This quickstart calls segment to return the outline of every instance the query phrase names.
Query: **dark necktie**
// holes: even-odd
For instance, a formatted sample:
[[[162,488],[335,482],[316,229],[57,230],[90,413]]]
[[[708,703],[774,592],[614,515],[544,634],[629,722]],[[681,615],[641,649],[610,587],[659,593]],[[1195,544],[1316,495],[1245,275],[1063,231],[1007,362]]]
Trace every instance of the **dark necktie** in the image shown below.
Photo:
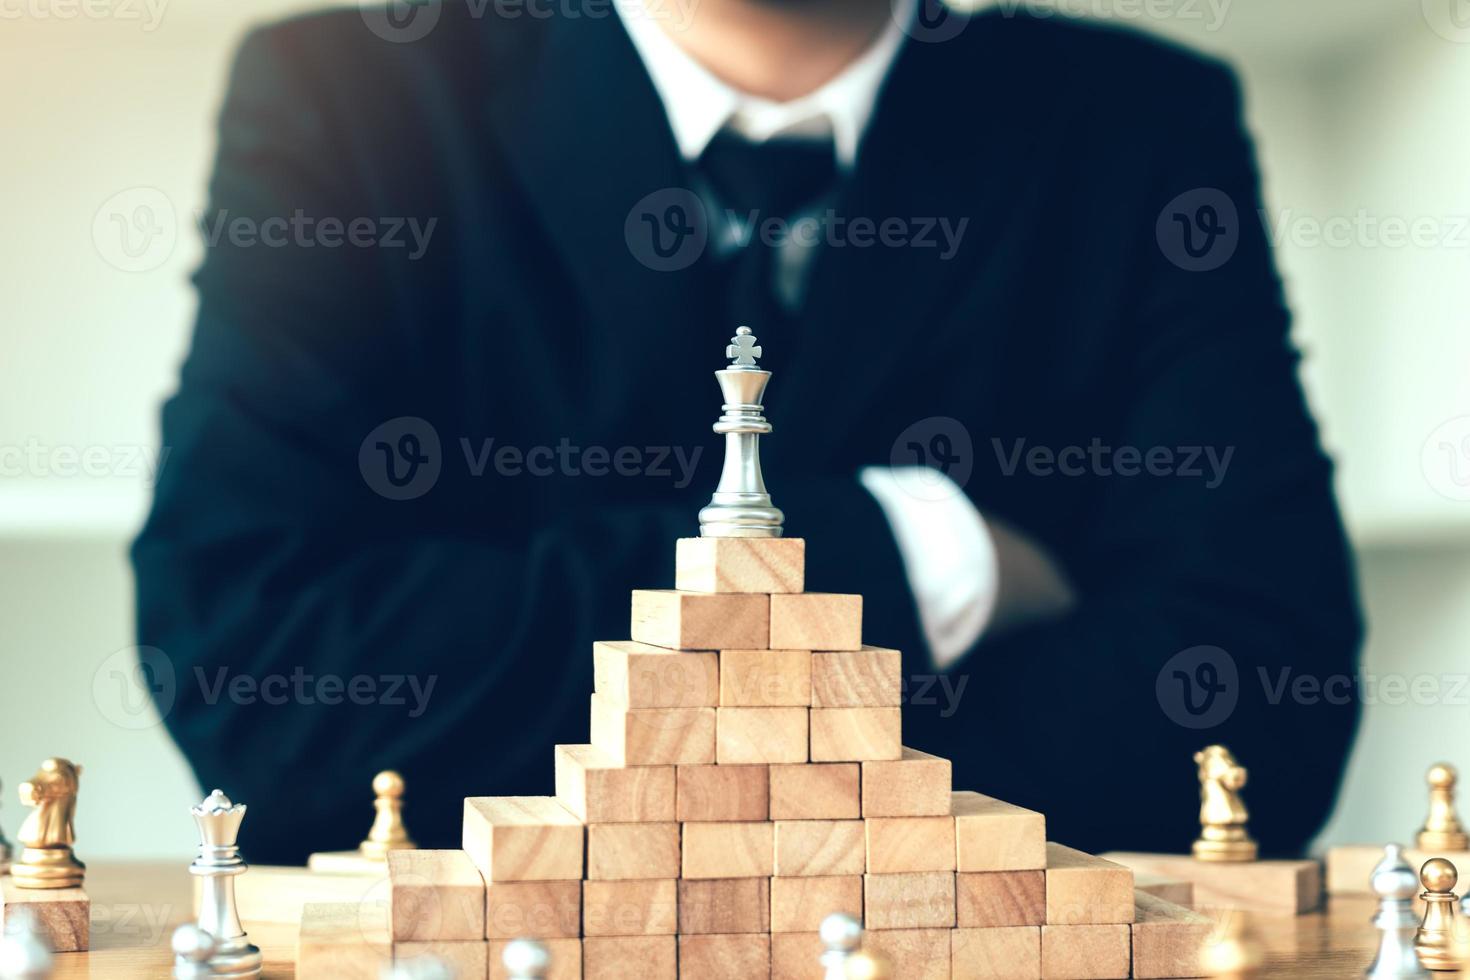
[[[711,223],[714,233],[723,234],[732,220],[742,235],[736,251],[721,257],[718,264],[724,295],[724,307],[731,325],[749,324],[756,330],[778,328],[786,323],[787,314],[776,298],[776,254],[781,242],[762,233],[778,220],[780,229],[790,231],[791,221],[830,194],[838,178],[832,138],[810,139],[780,138],[757,144],[727,130],[716,135],[700,158],[699,165],[717,200],[718,211]]]

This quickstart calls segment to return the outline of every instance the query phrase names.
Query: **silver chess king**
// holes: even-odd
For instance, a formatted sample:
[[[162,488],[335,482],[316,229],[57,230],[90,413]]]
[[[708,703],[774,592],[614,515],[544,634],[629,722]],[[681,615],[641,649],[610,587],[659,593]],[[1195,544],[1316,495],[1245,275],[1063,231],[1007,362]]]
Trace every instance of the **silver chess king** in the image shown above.
[[[190,873],[201,878],[203,885],[200,901],[198,927],[215,939],[217,946],[208,961],[211,977],[247,977],[260,975],[263,959],[258,948],[251,944],[240,922],[235,900],[234,878],[249,869],[239,854],[237,838],[246,810],[245,805],[235,804],[217,788],[199,805],[190,809],[201,836],[199,855],[189,868]]]
[[[740,326],[725,351],[732,364],[715,374],[724,397],[723,413],[712,429],[726,437],[725,457],[719,482],[710,503],[699,512],[700,532],[702,537],[781,537],[784,514],[772,504],[764,483],[759,456],[759,437],[773,430],[763,415],[762,401],[771,373],[756,366],[763,351],[749,327]]]

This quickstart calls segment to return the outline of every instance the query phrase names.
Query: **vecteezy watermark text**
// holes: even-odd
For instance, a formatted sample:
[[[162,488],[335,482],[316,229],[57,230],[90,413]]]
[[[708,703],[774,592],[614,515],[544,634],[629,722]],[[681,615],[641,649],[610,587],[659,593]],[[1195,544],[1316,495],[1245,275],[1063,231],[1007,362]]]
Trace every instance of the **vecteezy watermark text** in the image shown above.
[[[1010,477],[1023,468],[1027,474],[1038,477],[1063,476],[1133,477],[1142,475],[1204,480],[1206,489],[1216,489],[1224,479],[1235,450],[1233,446],[1220,450],[1216,447],[1199,445],[1138,447],[1105,445],[1100,438],[1094,437],[1086,446],[1071,445],[1058,448],[1041,445],[1028,446],[1025,438],[1013,440],[1008,448],[1000,438],[991,439],[997,462],[1003,475]]]
[[[495,437],[482,438],[477,446],[468,438],[462,437],[459,441],[470,474],[475,477],[483,477],[488,469],[505,478],[526,475],[541,478],[556,476],[587,476],[598,478],[613,475],[624,477],[674,478],[673,487],[684,490],[690,483],[704,448],[696,445],[691,452],[680,446],[623,446],[612,448],[598,445],[580,446],[563,436],[555,445],[538,445],[526,448],[506,443],[497,446]]]
[[[349,219],[333,216],[315,217],[298,208],[288,216],[278,215],[262,218],[231,214],[228,209],[200,215],[199,224],[207,248],[214,248],[225,242],[236,248],[310,248],[407,249],[406,259],[417,262],[426,252],[439,218],[433,217],[424,220],[414,217],[354,217]]]

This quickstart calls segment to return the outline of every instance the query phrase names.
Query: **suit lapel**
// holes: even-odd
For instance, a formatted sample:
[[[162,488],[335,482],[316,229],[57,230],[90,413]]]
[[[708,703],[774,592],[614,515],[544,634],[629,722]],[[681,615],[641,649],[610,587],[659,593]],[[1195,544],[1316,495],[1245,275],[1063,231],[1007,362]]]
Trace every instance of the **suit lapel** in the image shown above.
[[[863,217],[877,227],[886,219],[900,219],[915,244],[824,247],[817,261],[799,330],[805,350],[798,367],[801,377],[782,384],[781,397],[796,398],[810,380],[840,362],[843,372],[843,397],[803,406],[803,440],[845,428],[844,413],[852,405],[882,402],[881,391],[894,371],[920,364],[951,346],[947,339],[962,331],[973,351],[975,336],[986,330],[983,314],[964,303],[986,279],[987,259],[1005,245],[1003,232],[1034,151],[1030,125],[1019,114],[1019,102],[1005,97],[1011,66],[994,38],[997,20],[987,17],[970,18],[961,37],[938,44],[908,40],[882,91],[851,181],[835,210],[849,223]],[[884,355],[902,349],[904,357]],[[992,336],[982,349],[1000,341]]]

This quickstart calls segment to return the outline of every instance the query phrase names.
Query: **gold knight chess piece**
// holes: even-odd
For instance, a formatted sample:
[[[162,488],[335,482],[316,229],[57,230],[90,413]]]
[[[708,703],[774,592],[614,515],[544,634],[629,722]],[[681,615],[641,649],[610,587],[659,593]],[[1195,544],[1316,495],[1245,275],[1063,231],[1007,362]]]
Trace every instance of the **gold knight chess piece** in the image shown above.
[[[361,842],[359,850],[363,857],[386,862],[388,852],[395,850],[412,849],[417,847],[408,834],[402,817],[403,797],[406,783],[397,771],[387,770],[377,774],[372,783],[375,799],[376,816],[366,839]]]
[[[1461,967],[1457,945],[1458,922],[1456,915],[1456,899],[1454,891],[1458,878],[1457,869],[1450,861],[1435,857],[1424,863],[1420,872],[1420,881],[1425,890],[1420,897],[1425,905],[1424,917],[1415,939],[1415,949],[1424,966],[1433,971],[1457,971]]]
[[[21,803],[34,808],[16,835],[22,850],[10,869],[16,887],[31,889],[56,889],[80,887],[84,881],[85,865],[76,859],[72,849],[75,842],[74,820],[81,768],[65,759],[53,758],[44,761],[36,774],[18,787]]]
[[[1459,852],[1470,849],[1470,842],[1457,814],[1455,804],[1455,791],[1457,783],[1457,770],[1449,764],[1441,763],[1431,767],[1425,777],[1429,786],[1429,811],[1423,827],[1417,836],[1417,846],[1419,850],[1434,853]]]
[[[1195,754],[1201,795],[1200,821],[1202,827],[1200,836],[1193,844],[1192,852],[1196,860],[1218,862],[1243,862],[1255,860],[1258,852],[1257,844],[1245,831],[1249,813],[1238,793],[1247,783],[1247,770],[1238,764],[1228,749],[1219,745],[1211,745]]]

